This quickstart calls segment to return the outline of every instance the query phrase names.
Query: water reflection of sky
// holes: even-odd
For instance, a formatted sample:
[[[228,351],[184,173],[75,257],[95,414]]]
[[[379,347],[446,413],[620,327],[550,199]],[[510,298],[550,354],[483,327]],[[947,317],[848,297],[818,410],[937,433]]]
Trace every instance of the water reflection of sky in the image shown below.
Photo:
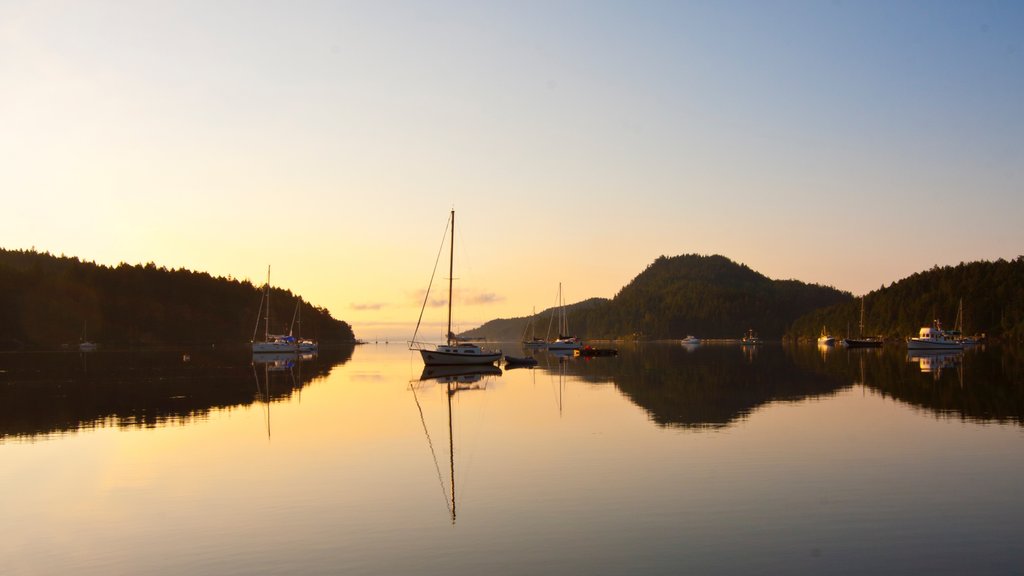
[[[12,573],[279,573],[349,573],[478,574],[482,566],[495,573],[704,573],[883,572],[897,564],[913,572],[1004,573],[1024,559],[1018,545],[1024,509],[1019,424],[935,416],[909,389],[945,397],[960,380],[923,374],[903,356],[830,354],[825,362],[817,351],[765,347],[751,365],[737,347],[695,352],[650,347],[588,362],[572,359],[483,377],[479,389],[449,394],[447,384],[420,380],[421,362],[403,348],[363,346],[298,391],[268,403],[252,402],[213,409],[201,420],[82,430],[35,443],[9,438],[0,443],[0,505],[5,510],[0,553]],[[719,403],[739,397],[740,416],[711,427],[669,422],[682,402]],[[966,387],[988,371],[980,355],[964,359]],[[735,413],[730,406],[692,409],[684,415]],[[458,517],[453,525],[445,500],[454,484]]]

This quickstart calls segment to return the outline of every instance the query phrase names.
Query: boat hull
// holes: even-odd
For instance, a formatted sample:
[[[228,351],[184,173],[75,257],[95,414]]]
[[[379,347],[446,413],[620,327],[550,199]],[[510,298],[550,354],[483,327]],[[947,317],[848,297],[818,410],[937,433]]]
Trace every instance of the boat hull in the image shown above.
[[[264,353],[298,352],[299,348],[296,343],[274,342],[252,342],[252,352],[257,354]]]
[[[495,352],[469,353],[452,352],[433,350],[420,350],[421,356],[425,365],[432,366],[451,366],[474,365],[483,365],[492,364],[500,359],[502,355],[501,351]]]
[[[907,342],[908,350],[959,350],[963,348],[963,343],[958,341],[938,340],[932,340],[916,338],[910,338]]]
[[[843,342],[847,348],[877,348],[882,346],[882,340],[874,339],[845,339]]]
[[[561,339],[548,343],[547,348],[550,351],[571,351],[583,348],[583,344],[577,339]]]

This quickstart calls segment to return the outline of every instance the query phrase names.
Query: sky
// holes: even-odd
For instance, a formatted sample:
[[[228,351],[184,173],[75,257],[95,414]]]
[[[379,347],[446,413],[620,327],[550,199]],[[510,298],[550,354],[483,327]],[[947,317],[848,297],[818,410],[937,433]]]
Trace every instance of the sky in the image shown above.
[[[347,320],[361,339],[409,339],[453,208],[456,212],[455,328],[470,329],[491,318],[520,316],[555,305],[560,282],[566,302],[613,295],[660,255],[720,254],[771,277],[829,285],[859,295],[933,266],[1018,257],[1024,249],[1024,3],[1013,1],[675,1],[345,2],[0,0],[0,247],[59,253],[106,265],[153,263],[263,283],[269,264],[273,282]],[[445,313],[433,306],[423,315],[428,339],[440,339]],[[438,271],[434,287],[446,288],[447,271]]]

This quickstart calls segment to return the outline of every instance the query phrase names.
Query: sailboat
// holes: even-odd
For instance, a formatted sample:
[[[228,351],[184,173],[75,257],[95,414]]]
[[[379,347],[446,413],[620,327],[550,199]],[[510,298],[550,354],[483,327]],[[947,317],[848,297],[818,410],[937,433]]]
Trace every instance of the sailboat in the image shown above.
[[[958,310],[956,320],[954,326],[954,330],[945,333],[965,345],[972,345],[979,344],[982,339],[977,336],[964,336],[964,318],[962,297],[959,299]]]
[[[289,331],[289,336],[293,336],[293,332],[298,332],[294,337],[299,352],[309,352],[316,353],[318,350],[318,344],[315,340],[301,337],[301,306],[303,302],[300,297],[296,303],[296,308],[293,317],[292,326]],[[296,326],[297,321],[297,331],[295,330]]]
[[[85,321],[83,325],[83,333],[82,338],[79,345],[79,351],[84,352],[92,352],[97,350],[98,346],[95,342],[92,342],[87,339],[87,321]]]
[[[420,323],[418,322],[412,339],[409,343],[409,349],[419,351],[425,365],[431,366],[444,365],[483,365],[492,364],[501,358],[503,352],[481,348],[473,343],[465,342],[459,342],[452,331],[452,306],[455,223],[455,211],[451,210],[450,216],[451,240],[450,244],[449,261],[448,314],[446,337],[446,344],[440,345],[433,345],[417,342],[416,338]],[[420,321],[429,297],[429,285],[420,314]]]
[[[823,326],[821,333],[817,340],[817,344],[828,346],[834,345],[835,341],[835,337],[828,334],[825,326]]]
[[[256,336],[259,324],[259,313],[251,344],[253,354],[270,354],[293,353],[298,352],[298,344],[295,338],[289,335],[277,335],[269,333],[270,319],[270,266],[268,266],[267,279],[260,308],[264,310],[264,333],[262,341],[257,341]]]
[[[524,331],[522,342],[525,348],[534,350],[547,348],[547,342],[543,339],[535,337],[535,326],[536,314],[535,307]],[[527,341],[526,334],[528,331],[530,335],[530,339]]]
[[[858,338],[849,338],[844,339],[844,343],[848,348],[859,347],[881,347],[883,342],[881,338],[877,336],[864,336],[864,298],[862,295],[861,302],[861,308]]]
[[[580,349],[584,346],[578,337],[569,335],[568,323],[567,316],[562,295],[562,286],[559,282],[558,301],[558,337],[547,345],[548,350],[555,351],[567,351]]]

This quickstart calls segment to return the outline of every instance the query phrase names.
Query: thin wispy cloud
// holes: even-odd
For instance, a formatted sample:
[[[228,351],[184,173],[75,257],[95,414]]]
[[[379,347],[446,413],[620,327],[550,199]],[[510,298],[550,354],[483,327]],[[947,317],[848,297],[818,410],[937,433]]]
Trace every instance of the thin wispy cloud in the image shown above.
[[[466,303],[476,305],[489,304],[504,301],[505,297],[489,292],[485,293],[481,293],[466,296]]]
[[[455,293],[453,300],[456,306],[463,305],[486,305],[505,301],[505,296],[490,292],[480,292],[472,290],[462,290]],[[426,302],[426,306],[432,308],[443,307],[447,306],[448,301],[445,294],[438,297],[431,297]],[[414,302],[418,306],[422,306],[424,302],[425,291],[422,290],[417,293],[410,293],[410,301]]]
[[[357,311],[365,311],[370,310],[372,311],[379,310],[385,307],[385,304],[381,303],[350,303],[350,309]]]

